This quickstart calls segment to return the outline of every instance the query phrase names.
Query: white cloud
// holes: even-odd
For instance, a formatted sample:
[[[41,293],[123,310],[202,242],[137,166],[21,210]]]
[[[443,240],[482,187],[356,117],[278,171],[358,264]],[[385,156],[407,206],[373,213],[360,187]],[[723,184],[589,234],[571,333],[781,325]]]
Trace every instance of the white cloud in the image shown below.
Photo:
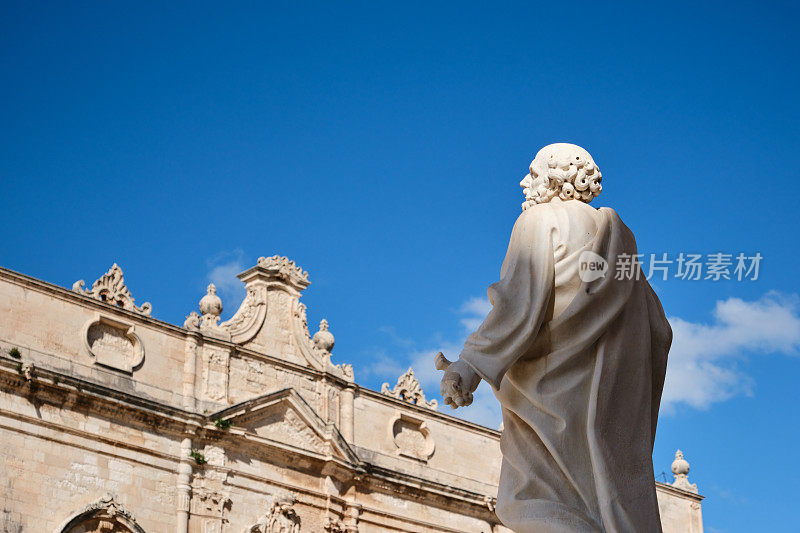
[[[243,250],[237,249],[229,252],[224,252],[207,261],[208,269],[207,279],[216,286],[218,294],[222,298],[225,315],[229,316],[238,308],[238,304],[243,300],[245,293],[244,284],[235,276],[245,270]]]
[[[736,298],[718,301],[712,314],[713,320],[711,324],[695,323],[676,317],[669,318],[675,335],[669,357],[667,376],[662,401],[665,411],[670,412],[678,403],[701,409],[741,394],[750,395],[753,389],[753,380],[739,368],[739,363],[745,360],[749,353],[769,353],[796,355],[800,346],[800,320],[797,297],[788,297],[775,293],[769,293],[758,300],[749,302]]]
[[[491,309],[493,307],[487,298],[471,297],[461,306],[460,311],[463,314],[468,315],[460,320],[463,327],[471,333],[477,329]]]
[[[404,365],[396,358],[390,356],[383,350],[371,353],[371,362],[367,365],[359,366],[357,372],[357,376],[362,377],[375,377],[383,379],[393,385],[398,377],[408,369],[408,364]]]
[[[482,382],[474,396],[473,405],[454,410],[448,406],[444,406],[439,392],[442,372],[435,370],[434,357],[440,350],[451,360],[457,359],[463,345],[466,335],[476,329],[492,306],[486,298],[473,297],[464,302],[457,312],[461,317],[459,321],[465,329],[456,335],[456,340],[440,338],[427,342],[422,346],[414,340],[400,336],[393,327],[383,327],[380,331],[386,334],[388,342],[397,347],[402,357],[389,357],[384,351],[374,355],[372,363],[356,370],[358,375],[379,377],[393,386],[399,376],[411,366],[429,400],[435,398],[439,401],[439,410],[491,428],[499,428],[501,421],[500,408],[489,385]]]
[[[714,403],[724,401],[738,395],[749,395],[753,393],[754,381],[739,366],[753,353],[796,355],[800,352],[800,299],[772,292],[755,301],[745,301],[737,297],[716,302],[710,323],[691,322],[674,316],[669,319],[674,333],[662,402],[662,412],[671,413],[680,403],[698,409],[706,409]],[[464,302],[458,311],[460,324],[465,328],[457,339],[439,339],[420,344],[413,340],[399,336],[393,328],[382,328],[390,344],[397,347],[402,356],[393,358],[380,351],[371,364],[359,369],[361,375],[378,377],[392,384],[411,365],[429,399],[437,398],[443,411],[495,429],[501,422],[499,405],[490,386],[483,382],[476,392],[474,403],[469,407],[456,410],[443,406],[439,392],[441,373],[434,368],[433,357],[439,350],[452,360],[457,358],[467,334],[475,330],[492,307],[487,299],[474,297]]]

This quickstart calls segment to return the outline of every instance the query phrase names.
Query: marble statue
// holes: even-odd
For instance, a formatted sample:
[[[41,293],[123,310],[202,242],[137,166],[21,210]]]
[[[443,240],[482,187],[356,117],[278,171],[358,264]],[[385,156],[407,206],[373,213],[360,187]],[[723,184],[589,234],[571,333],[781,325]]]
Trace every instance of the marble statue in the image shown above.
[[[661,532],[654,480],[652,449],[672,332],[656,295],[638,268],[634,236],[613,209],[589,207],[589,202],[602,192],[601,173],[588,152],[577,145],[559,143],[543,147],[530,165],[530,172],[521,182],[526,199],[513,229],[499,280],[487,290],[493,308],[479,328],[467,340],[458,360],[451,364],[439,353],[436,366],[445,371],[441,384],[442,398],[453,407],[468,405],[481,379],[489,382],[501,404],[504,428],[501,440],[503,457],[496,509],[500,521],[517,533],[634,532]],[[634,267],[620,272],[615,266],[626,262]]]

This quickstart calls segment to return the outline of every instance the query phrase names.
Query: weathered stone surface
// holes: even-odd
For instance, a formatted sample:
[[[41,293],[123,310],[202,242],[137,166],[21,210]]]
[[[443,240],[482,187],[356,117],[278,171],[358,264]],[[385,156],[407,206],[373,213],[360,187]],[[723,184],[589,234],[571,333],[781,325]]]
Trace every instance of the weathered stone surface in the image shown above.
[[[351,366],[331,363],[332,338],[323,335],[311,340],[299,294],[308,284],[308,275],[284,258],[269,258],[240,275],[248,290],[245,301],[232,319],[204,332],[199,315],[181,328],[116,303],[93,298],[0,268],[0,445],[0,530],[48,532],[109,530],[184,533],[273,531],[299,524],[300,531],[363,532],[504,532],[493,512],[500,466],[499,432],[355,384]],[[683,531],[700,518],[700,495],[657,483],[667,533]],[[216,300],[208,302],[204,315],[217,316]],[[133,332],[141,345],[143,358],[138,362]],[[11,347],[20,350],[19,360],[6,354]]]

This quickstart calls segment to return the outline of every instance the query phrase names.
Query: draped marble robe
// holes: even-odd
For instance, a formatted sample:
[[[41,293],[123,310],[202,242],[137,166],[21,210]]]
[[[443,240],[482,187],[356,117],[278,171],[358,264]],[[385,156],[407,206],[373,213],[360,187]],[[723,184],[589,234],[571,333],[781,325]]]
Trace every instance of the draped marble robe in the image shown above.
[[[493,308],[477,331],[467,339],[461,356],[493,389],[501,404],[504,426],[501,442],[503,458],[496,511],[499,519],[516,533],[635,532],[661,532],[651,454],[672,333],[657,296],[642,275],[639,280],[616,275],[617,258],[636,254],[635,238],[612,208],[595,209],[578,200],[556,200],[531,206],[520,215],[514,227],[501,272],[501,280],[487,289]],[[609,262],[605,277],[584,283],[579,276],[579,256],[589,249]]]

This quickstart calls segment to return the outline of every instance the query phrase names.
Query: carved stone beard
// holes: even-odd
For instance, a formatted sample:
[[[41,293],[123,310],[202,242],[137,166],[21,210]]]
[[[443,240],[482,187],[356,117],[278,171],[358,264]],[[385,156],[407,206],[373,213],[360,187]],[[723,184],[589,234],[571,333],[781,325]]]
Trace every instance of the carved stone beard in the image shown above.
[[[533,176],[529,173],[521,180],[520,185],[523,189],[523,193],[525,197],[525,200],[522,204],[522,211],[524,211],[530,207],[536,204],[533,193]]]
[[[522,211],[524,211],[533,206],[537,205],[537,204],[530,195],[526,193],[526,198],[525,202],[522,203]]]

